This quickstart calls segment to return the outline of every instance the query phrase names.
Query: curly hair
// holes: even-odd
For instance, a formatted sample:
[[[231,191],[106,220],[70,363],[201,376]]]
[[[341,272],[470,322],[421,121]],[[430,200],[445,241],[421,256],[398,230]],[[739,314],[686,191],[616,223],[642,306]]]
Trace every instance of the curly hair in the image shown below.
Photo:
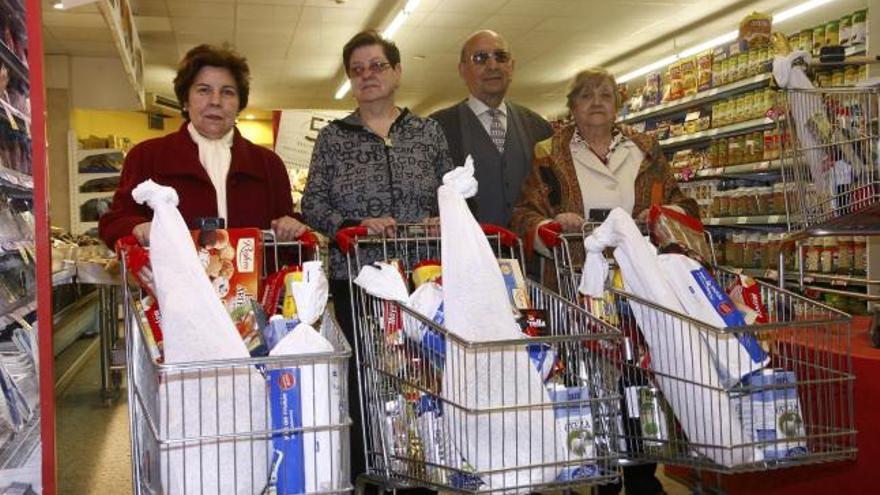
[[[189,115],[185,108],[190,88],[200,70],[208,66],[228,69],[236,83],[239,99],[239,112],[247,106],[249,94],[250,72],[246,59],[240,55],[230,46],[226,44],[219,47],[207,44],[202,44],[189,50],[178,65],[177,73],[173,81],[175,94],[182,108],[181,113],[185,120],[189,120]]]
[[[585,88],[590,87],[592,88],[600,86],[605,81],[609,82],[614,91],[614,102],[616,110],[620,108],[621,100],[616,81],[613,75],[605,69],[600,67],[595,67],[583,70],[576,74],[570,86],[570,89],[567,95],[567,105],[570,111],[574,108],[575,100]]]

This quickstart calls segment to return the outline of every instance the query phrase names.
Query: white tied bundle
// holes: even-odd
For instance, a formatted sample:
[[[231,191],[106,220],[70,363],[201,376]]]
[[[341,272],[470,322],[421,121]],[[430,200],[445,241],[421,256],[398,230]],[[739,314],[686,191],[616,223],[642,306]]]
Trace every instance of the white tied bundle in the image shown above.
[[[249,354],[228,314],[217,297],[197,256],[191,235],[177,207],[178,197],[175,189],[147,180],[133,189],[132,196],[136,202],[150,206],[154,212],[150,232],[150,260],[155,282],[156,295],[161,309],[166,364],[248,358]],[[173,439],[247,433],[266,429],[265,381],[254,368],[220,368],[203,371],[169,372],[159,391],[160,431],[164,438]],[[219,493],[256,494],[262,492],[267,480],[267,440],[242,437],[167,444],[160,453],[162,480],[168,494],[188,493]]]
[[[447,173],[438,189],[438,200],[441,220],[443,295],[446,328],[466,341],[481,342],[523,338],[513,314],[507,290],[496,257],[481,228],[470,211],[465,200],[477,192],[473,161],[469,156],[464,166]],[[481,478],[487,490],[505,489],[505,493],[527,493],[528,489],[515,490],[510,487],[552,482],[558,473],[555,467],[521,468],[515,467],[557,462],[567,458],[565,442],[557,431],[552,408],[521,409],[516,411],[474,412],[448,407],[445,412],[451,438],[458,452],[476,471],[505,470]],[[447,339],[443,384],[443,397],[466,408],[487,409],[552,403],[549,395],[524,346],[516,345],[486,349],[464,349]]]
[[[722,388],[727,384],[724,378],[760,368],[760,364],[752,363],[748,352],[732,335],[726,338],[692,325],[669,313],[664,313],[630,300],[630,308],[652,353],[651,368],[656,371],[655,377],[691,443],[720,447],[696,447],[700,452],[722,465],[731,466],[752,461],[751,448],[729,449],[745,442],[743,426],[733,409],[728,395]],[[608,268],[603,252],[607,247],[614,247],[613,255],[620,269],[626,292],[682,315],[690,315],[689,310],[680,300],[692,300],[693,294],[677,294],[683,284],[669,282],[668,277],[688,276],[662,261],[649,241],[643,237],[629,214],[621,208],[615,208],[606,220],[585,239],[586,257],[580,288],[581,293],[594,297],[603,297]]]

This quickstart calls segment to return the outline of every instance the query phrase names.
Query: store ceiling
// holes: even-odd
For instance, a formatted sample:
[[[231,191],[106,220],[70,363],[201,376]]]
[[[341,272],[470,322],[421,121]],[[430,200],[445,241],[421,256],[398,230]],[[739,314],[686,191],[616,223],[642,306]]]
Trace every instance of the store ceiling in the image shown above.
[[[753,10],[775,12],[807,0],[423,0],[394,39],[402,51],[403,78],[397,103],[424,114],[464,98],[465,90],[456,70],[461,43],[473,31],[484,28],[495,29],[510,40],[517,65],[510,97],[549,116],[562,113],[567,82],[579,69],[600,64],[619,74],[736,28],[740,19]],[[334,100],[333,95],[343,80],[340,49],[351,36],[364,28],[384,28],[406,0],[131,0],[145,54],[147,91],[173,96],[171,82],[177,61],[190,48],[201,43],[231,42],[248,58],[252,73],[251,107],[255,109],[296,108],[352,108],[352,99]],[[116,56],[105,22],[93,5],[62,11],[51,9],[52,0],[44,0],[45,53],[78,56]],[[862,7],[871,0],[834,0],[828,5],[778,27],[787,32],[813,25]]]

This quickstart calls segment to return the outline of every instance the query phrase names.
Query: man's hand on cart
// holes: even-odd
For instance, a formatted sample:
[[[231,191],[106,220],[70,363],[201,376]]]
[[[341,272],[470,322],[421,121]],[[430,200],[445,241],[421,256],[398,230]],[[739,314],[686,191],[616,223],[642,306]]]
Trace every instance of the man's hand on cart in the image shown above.
[[[271,227],[275,234],[278,241],[287,242],[296,240],[302,235],[308,231],[308,227],[301,222],[289,216],[284,216],[271,221]]]
[[[440,220],[439,216],[435,217],[426,217],[423,222],[427,227],[428,235],[436,237],[440,235]]]
[[[395,219],[391,217],[380,217],[376,218],[368,218],[361,221],[360,225],[367,228],[369,234],[379,235],[384,233],[386,236],[391,237],[395,236],[396,230],[395,228],[397,223]]]
[[[575,213],[569,212],[558,213],[554,218],[554,221],[558,223],[562,226],[564,232],[572,233],[575,232],[580,232],[585,221],[583,217]]]
[[[142,246],[149,246],[149,240],[150,234],[151,222],[144,222],[136,225],[132,230],[132,234],[136,239],[138,243]]]

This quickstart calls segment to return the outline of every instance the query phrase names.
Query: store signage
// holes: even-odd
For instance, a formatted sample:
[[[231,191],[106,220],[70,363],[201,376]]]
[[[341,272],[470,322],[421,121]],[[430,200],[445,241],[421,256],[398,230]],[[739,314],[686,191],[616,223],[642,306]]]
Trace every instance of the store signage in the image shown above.
[[[312,150],[319,131],[332,120],[344,117],[351,112],[336,110],[282,110],[279,125],[275,146],[275,151],[281,158],[289,170],[307,169],[311,159]]]

